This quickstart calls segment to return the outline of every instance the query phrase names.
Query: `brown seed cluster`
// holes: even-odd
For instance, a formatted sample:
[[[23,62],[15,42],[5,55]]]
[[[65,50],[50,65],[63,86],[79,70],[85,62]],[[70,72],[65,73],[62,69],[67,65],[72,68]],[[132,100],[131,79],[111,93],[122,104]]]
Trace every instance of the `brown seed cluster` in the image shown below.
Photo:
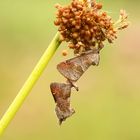
[[[98,3],[97,3],[93,0],[88,0],[91,2],[87,2],[87,0],[85,0],[82,2],[78,0],[72,0],[71,4],[67,6],[62,6],[58,4],[57,3],[56,7],[58,10],[56,14],[56,21],[53,23],[57,26],[59,26],[59,31],[61,35],[61,40],[64,41],[68,42],[68,47],[72,49],[74,49],[74,54],[80,54],[89,50],[95,49],[96,48],[100,50],[104,47],[103,41],[108,40],[112,44],[113,40],[117,38],[116,34],[118,29],[123,29],[129,25],[126,21],[127,17],[125,11],[121,10],[120,18],[117,24],[119,23],[119,28],[115,27],[115,23],[113,22],[111,17],[107,15],[107,13],[103,11],[101,11],[102,7],[102,4]]]

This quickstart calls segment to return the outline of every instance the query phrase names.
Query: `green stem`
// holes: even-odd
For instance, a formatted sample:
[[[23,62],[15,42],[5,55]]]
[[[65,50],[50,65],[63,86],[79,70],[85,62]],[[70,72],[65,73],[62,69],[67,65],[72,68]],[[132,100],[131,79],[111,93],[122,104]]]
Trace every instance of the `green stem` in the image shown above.
[[[25,83],[14,100],[10,106],[9,107],[5,114],[3,116],[1,120],[0,121],[0,135],[2,135],[4,131],[9,124],[12,120],[14,117],[16,113],[19,109],[23,103],[26,98],[29,94],[31,90],[39,78],[46,67],[48,63],[61,43],[60,39],[59,38],[59,34],[58,32],[50,44],[45,52],[36,66]]]

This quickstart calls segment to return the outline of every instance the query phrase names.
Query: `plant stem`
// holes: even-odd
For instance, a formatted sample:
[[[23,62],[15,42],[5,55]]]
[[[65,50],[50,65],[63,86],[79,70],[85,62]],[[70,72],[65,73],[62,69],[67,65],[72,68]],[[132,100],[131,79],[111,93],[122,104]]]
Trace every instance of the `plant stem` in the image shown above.
[[[52,41],[43,55],[34,69],[25,83],[14,100],[5,113],[0,121],[0,135],[2,135],[4,131],[9,124],[12,120],[14,117],[16,113],[19,109],[23,103],[26,98],[29,94],[35,84],[39,78],[46,67],[48,63],[61,43],[60,39],[59,38],[59,33],[57,33]]]

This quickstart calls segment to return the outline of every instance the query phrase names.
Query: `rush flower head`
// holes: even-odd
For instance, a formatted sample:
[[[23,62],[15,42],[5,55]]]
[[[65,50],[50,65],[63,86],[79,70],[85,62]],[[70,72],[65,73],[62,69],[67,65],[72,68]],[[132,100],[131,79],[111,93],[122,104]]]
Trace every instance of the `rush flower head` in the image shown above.
[[[69,48],[74,50],[74,54],[80,54],[89,50],[93,50],[96,49],[100,50],[104,47],[104,43],[103,42],[107,39],[109,43],[113,43],[113,42],[117,37],[117,31],[125,28],[128,26],[127,17],[128,17],[125,11],[126,10],[121,10],[120,13],[120,17],[118,21],[117,22],[113,22],[112,18],[108,15],[108,13],[102,10],[102,4],[100,3],[96,3],[96,1],[92,0],[82,0],[84,1],[76,0],[72,0],[72,1],[69,5],[65,6],[61,6],[60,4],[56,4],[56,7],[58,10],[56,14],[56,19],[54,23],[58,28],[59,31],[61,35],[61,40],[64,41],[68,42],[68,46]]]

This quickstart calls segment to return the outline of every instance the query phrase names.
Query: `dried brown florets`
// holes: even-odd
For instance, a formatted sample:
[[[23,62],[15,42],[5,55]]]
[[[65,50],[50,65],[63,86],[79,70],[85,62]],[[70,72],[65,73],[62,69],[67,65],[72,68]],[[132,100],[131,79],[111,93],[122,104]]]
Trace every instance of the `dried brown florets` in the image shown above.
[[[56,14],[56,21],[53,23],[57,26],[59,26],[59,31],[61,35],[61,40],[64,41],[68,42],[68,47],[72,49],[74,49],[74,53],[76,54],[80,54],[88,50],[91,50],[96,48],[100,50],[104,47],[103,41],[108,40],[110,44],[111,42],[112,44],[113,40],[117,38],[117,31],[125,28],[128,26],[128,22],[126,21],[127,17],[126,11],[122,10],[121,11],[119,20],[115,23],[113,22],[111,17],[105,12],[101,10],[103,5],[92,0],[88,0],[90,1],[88,3],[87,0],[83,0],[83,2],[82,2],[78,0],[73,0],[70,5],[66,6],[62,6],[58,4],[57,3],[56,7],[58,10]]]

